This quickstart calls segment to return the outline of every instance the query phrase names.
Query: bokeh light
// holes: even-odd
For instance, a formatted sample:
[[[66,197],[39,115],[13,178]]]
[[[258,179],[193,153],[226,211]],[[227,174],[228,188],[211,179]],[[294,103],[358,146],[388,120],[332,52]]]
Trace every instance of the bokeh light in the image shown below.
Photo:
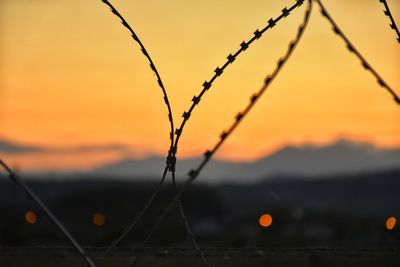
[[[387,217],[386,224],[386,228],[389,230],[391,230],[395,228],[396,224],[397,221],[395,217],[389,217],[388,219]]]
[[[94,225],[95,224],[97,226],[103,226],[106,222],[106,218],[104,214],[102,213],[96,213],[94,214],[92,220]]]
[[[37,216],[35,212],[31,211],[27,211],[25,214],[25,221],[30,224],[35,224],[37,220]]]
[[[260,216],[259,221],[260,226],[265,227],[263,228],[269,227],[272,223],[272,216],[269,214],[264,214]]]

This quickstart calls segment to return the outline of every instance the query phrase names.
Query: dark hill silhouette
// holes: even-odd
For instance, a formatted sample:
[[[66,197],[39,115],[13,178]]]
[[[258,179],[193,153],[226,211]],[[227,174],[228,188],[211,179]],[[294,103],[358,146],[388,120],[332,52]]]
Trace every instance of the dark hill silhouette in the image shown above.
[[[298,147],[288,146],[255,162],[233,162],[218,160],[213,160],[206,168],[200,178],[201,180],[209,182],[231,181],[242,182],[252,182],[260,178],[270,177],[278,175],[322,176],[348,174],[363,172],[371,172],[395,168],[400,166],[400,149],[385,149],[377,148],[370,144],[366,143],[353,143],[349,141],[341,140],[330,145],[321,147],[309,145]],[[127,159],[96,168],[93,172],[98,175],[112,175],[129,177],[140,176],[158,176],[165,161],[163,157],[153,157],[143,160]],[[178,161],[178,175],[182,176],[186,174],[190,168],[196,165],[200,158],[191,158]]]
[[[400,167],[400,148],[386,149],[376,147],[369,143],[357,143],[346,140],[340,140],[334,143],[323,146],[317,146],[308,144],[301,146],[287,146],[256,161],[250,162],[236,162],[213,159],[200,176],[201,181],[212,182],[232,181],[237,182],[253,182],[261,178],[268,178],[278,175],[292,175],[296,176],[321,177],[332,175],[353,174],[393,169]],[[102,166],[98,166],[88,172],[96,176],[110,176],[126,178],[149,177],[149,179],[158,179],[165,164],[165,156],[154,156],[144,159],[126,158],[120,161],[108,163]],[[129,155],[132,149],[121,144],[91,145],[85,145],[67,148],[58,148],[35,145],[30,145],[15,143],[0,139],[0,154],[12,154],[35,153],[39,156],[41,152],[50,153],[60,153],[68,151],[70,153],[119,151],[125,155]],[[186,158],[177,160],[178,177],[186,177],[187,172],[199,163],[202,158]],[[45,172],[33,174],[37,176],[54,178],[68,174],[81,174],[78,170],[71,169],[66,173]]]

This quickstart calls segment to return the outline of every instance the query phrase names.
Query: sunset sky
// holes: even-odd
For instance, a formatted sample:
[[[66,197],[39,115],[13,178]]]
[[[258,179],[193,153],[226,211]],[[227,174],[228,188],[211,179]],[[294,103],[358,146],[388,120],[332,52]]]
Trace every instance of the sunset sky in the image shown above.
[[[169,144],[169,127],[166,108],[156,80],[139,48],[109,9],[100,0],[82,1],[19,0],[15,1],[0,1],[0,139],[19,143],[57,148],[56,151],[41,154],[0,154],[3,158],[22,168],[53,168],[86,167],[127,157],[142,157],[165,154]],[[367,141],[381,147],[400,147],[400,109],[386,91],[377,84],[373,76],[362,68],[358,59],[347,51],[342,40],[333,33],[329,24],[315,5],[309,26],[289,62],[254,109],[217,154],[219,158],[238,160],[253,160],[289,144],[296,145],[307,143],[324,144],[343,138],[358,141]],[[203,82],[210,79],[215,68],[222,65],[229,53],[236,51],[242,41],[250,39],[255,30],[264,26],[270,18],[279,16],[283,7],[292,5],[295,1],[240,1],[232,0],[174,1],[112,1],[140,37],[158,68],[170,98],[176,126],[180,125],[182,113],[190,107],[192,97],[200,92]],[[212,147],[221,132],[231,124],[236,113],[244,108],[249,98],[262,84],[264,77],[275,69],[275,62],[285,53],[288,43],[295,35],[304,13],[305,4],[268,32],[234,62],[214,84],[189,120],[180,144],[178,156],[195,156]],[[389,19],[383,15],[382,5],[376,0],[334,0],[324,3],[332,16],[358,49],[396,92],[400,94],[400,46],[389,26]],[[78,153],[71,148],[82,146],[106,146],[111,144],[126,146],[124,151],[114,148]],[[400,1],[388,1],[396,20],[400,25]]]

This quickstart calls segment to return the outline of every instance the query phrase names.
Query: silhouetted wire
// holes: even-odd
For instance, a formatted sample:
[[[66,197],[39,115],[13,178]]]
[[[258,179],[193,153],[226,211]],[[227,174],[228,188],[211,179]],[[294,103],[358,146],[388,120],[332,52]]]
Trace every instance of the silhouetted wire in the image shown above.
[[[202,250],[197,243],[194,235],[191,230],[186,216],[183,207],[182,202],[179,198],[178,205],[178,210],[182,224],[184,225],[186,237],[190,240],[194,247],[203,265],[208,267],[210,266],[204,255],[203,251]],[[175,194],[177,193],[177,189],[175,175],[175,168],[171,170],[172,176],[173,185]]]
[[[121,21],[122,25],[129,31],[132,37],[139,45],[143,54],[147,59],[149,61],[151,70],[153,71],[157,78],[157,80],[158,84],[162,91],[164,97],[164,101],[167,107],[168,111],[168,118],[171,126],[170,139],[173,145],[174,135],[173,136],[174,127],[173,119],[172,115],[172,111],[167,93],[159,73],[149,54],[141,41],[133,30],[124,18],[111,3],[107,0],[100,0],[110,8],[112,13],[118,17]]]
[[[264,32],[271,28],[275,26],[277,22],[283,18],[288,16],[292,10],[299,6],[303,4],[304,0],[298,0],[294,5],[289,8],[284,8],[281,15],[275,20],[271,18],[268,23],[261,31],[257,29],[254,33],[254,36],[247,42],[242,42],[239,49],[233,55],[229,54],[225,63],[221,68],[217,67],[214,75],[209,82],[206,81],[203,85],[203,89],[200,94],[192,99],[193,103],[189,111],[184,113],[182,117],[184,118],[180,128],[175,131],[177,138],[175,139],[175,143],[172,149],[172,156],[171,153],[168,157],[167,164],[168,169],[172,172],[172,176],[174,177],[176,160],[176,156],[178,144],[178,140],[182,134],[184,126],[186,122],[189,118],[191,113],[200,100],[205,91],[209,89],[212,85],[215,80],[222,74],[225,69],[229,65],[244,51],[256,40],[260,38]],[[187,233],[193,241],[194,237],[189,228],[187,220],[184,215],[181,201],[178,199],[178,204],[181,216],[186,226]],[[206,262],[200,250],[199,249],[199,253],[203,263],[206,264]],[[129,227],[129,231],[125,231],[125,236],[134,227]],[[192,243],[198,248],[195,242]],[[152,200],[151,200],[148,207],[151,205]]]
[[[175,173],[176,156],[179,140],[182,135],[184,127],[194,109],[199,103],[202,97],[208,89],[210,89],[213,83],[233,61],[267,30],[275,26],[275,24],[283,18],[288,16],[293,9],[302,5],[305,0],[298,0],[294,5],[289,8],[284,8],[281,15],[276,19],[270,19],[267,26],[260,30],[256,30],[253,37],[247,42],[242,42],[239,49],[233,54],[228,55],[227,60],[221,68],[217,67],[213,76],[209,81],[205,81],[203,85],[203,89],[198,96],[193,96],[191,108],[182,115],[183,119],[180,127],[176,129],[174,134],[174,127],[172,111],[166,91],[159,74],[151,58],[140,40],[135,33],[122,16],[112,5],[108,0],[100,0],[110,7],[112,12],[121,19],[122,24],[130,31],[132,37],[139,45],[144,56],[149,60],[151,69],[157,77],[157,81],[164,95],[164,101],[167,107],[171,130],[170,135],[170,147],[167,158],[167,163],[160,181],[154,189],[152,194],[145,204],[143,209],[136,215],[133,223],[128,226],[120,237],[113,241],[106,251],[109,251],[117,245],[140,220],[145,212],[151,205],[155,198],[158,194],[169,170],[172,174],[172,181],[176,190]],[[200,250],[188,225],[188,222],[184,214],[182,204],[180,198],[182,194],[186,189],[199,175],[201,171],[224,142],[232,133],[253,107],[272,82],[287,61],[300,40],[308,23],[312,7],[312,0],[308,0],[309,4],[305,14],[304,21],[300,26],[296,38],[290,43],[289,48],[285,56],[278,61],[277,66],[273,73],[267,77],[262,88],[250,98],[250,102],[243,111],[238,113],[234,122],[227,131],[222,132],[220,139],[214,147],[204,153],[204,159],[197,168],[189,171],[189,177],[181,187],[176,192],[173,199],[169,203],[166,209],[159,217],[146,238],[133,263],[133,265],[137,264],[151,237],[174,207],[178,204],[178,208],[188,236],[190,237],[195,248],[193,253],[200,254],[203,264],[209,266],[204,257],[204,251]],[[10,179],[18,184],[30,196],[61,231],[85,260],[89,266],[96,266],[84,250],[57,218],[51,211],[31,189],[14,171],[0,159],[0,164],[8,172]],[[394,91],[368,63],[340,29],[325,8],[320,0],[316,0],[321,8],[321,13],[331,24],[335,33],[339,35],[347,45],[348,50],[354,53],[361,61],[364,68],[369,71],[376,77],[378,84],[385,88],[393,97],[398,104],[400,104],[400,100],[398,95]],[[400,42],[400,34],[386,1],[380,0],[385,6],[385,15],[389,17],[391,21],[390,27],[396,32],[398,41]],[[252,253],[262,251],[257,249],[251,252]]]
[[[283,8],[280,16],[275,19],[271,18],[268,23],[264,28],[260,30],[258,29],[254,32],[254,36],[247,42],[243,41],[240,45],[240,47],[234,54],[230,54],[227,56],[227,60],[221,68],[217,67],[214,72],[215,73],[210,80],[203,83],[203,88],[198,96],[194,96],[192,99],[192,104],[189,109],[189,110],[184,112],[182,116],[183,118],[180,127],[175,130],[176,137],[174,146],[173,151],[175,156],[177,152],[177,147],[185,125],[192,113],[195,108],[199,103],[203,95],[210,89],[214,82],[233,61],[243,52],[256,40],[257,40],[268,30],[272,28],[282,19],[291,14],[289,13],[304,3],[304,0],[297,0],[295,4],[288,8]]]
[[[164,96],[164,100],[168,110],[168,117],[170,124],[170,148],[168,152],[167,161],[167,165],[164,170],[162,177],[160,181],[153,190],[153,192],[146,202],[143,208],[135,217],[131,224],[128,225],[124,230],[121,235],[111,242],[110,246],[107,248],[106,252],[111,251],[119,242],[123,240],[126,236],[142,218],[151,204],[154,200],[161,188],[165,180],[167,171],[169,169],[171,169],[172,164],[175,165],[174,159],[175,158],[171,157],[172,152],[172,148],[174,144],[174,126],[172,112],[167,93],[160,76],[158,71],[149,54],[141,41],[137,35],[132,28],[118,11],[109,1],[105,0],[100,0],[104,3],[111,9],[112,13],[116,15],[120,19],[123,26],[127,28],[133,38],[139,45],[143,54],[148,60],[150,64],[151,69],[155,74],[157,78],[158,84],[162,91]],[[186,232],[193,244],[196,249],[199,249],[195,239],[190,229],[186,218],[184,214],[183,208],[180,202],[179,212]],[[203,263],[208,266],[205,260],[200,251],[199,250],[199,254]],[[172,176],[173,183],[175,189],[175,175]]]
[[[166,177],[166,176],[168,169],[167,166],[164,170],[161,180],[156,186],[153,190],[152,194],[151,195],[146,201],[144,205],[144,208],[137,213],[132,223],[127,226],[120,235],[119,237],[112,241],[112,242],[107,248],[105,251],[108,253],[109,252],[117,246],[128,234],[136,225],[140,220],[148,209],[154,200],[158,193]]]
[[[155,231],[157,230],[167,216],[179,201],[182,194],[198,176],[202,170],[227,138],[231,135],[234,130],[251,110],[262,95],[267,89],[289,58],[295,48],[301,39],[304,31],[308,24],[312,8],[312,0],[308,0],[308,6],[305,12],[304,19],[298,30],[296,37],[293,41],[290,42],[288,50],[284,56],[278,62],[276,68],[272,74],[268,76],[264,82],[264,84],[258,92],[251,97],[249,103],[244,110],[244,111],[238,114],[235,121],[228,130],[222,133],[219,140],[212,150],[209,150],[204,153],[204,158],[197,168],[192,170],[188,173],[189,177],[179,189],[172,200],[168,203],[167,207],[162,214],[158,217],[156,222],[151,229],[141,246],[138,250],[138,254],[134,260],[133,265],[134,267],[138,263],[141,257],[140,251],[142,251],[147,245]]]
[[[96,266],[93,260],[87,255],[85,251],[82,247],[58,219],[54,214],[44,203],[28,185],[24,182],[22,178],[17,175],[4,161],[0,159],[0,165],[6,170],[8,174],[10,179],[23,189],[27,195],[31,198],[50,219],[59,229],[78,252],[85,260],[89,266],[94,267]]]
[[[391,12],[388,4],[386,0],[379,0],[384,6],[384,14],[388,17],[389,17],[390,22],[389,25],[391,29],[395,32],[398,43],[400,43],[400,32],[396,24],[393,16]]]
[[[183,129],[192,112],[200,101],[205,92],[210,88],[215,80],[222,75],[223,71],[243,52],[256,40],[260,38],[265,31],[272,28],[283,18],[287,17],[291,11],[300,6],[304,3],[304,0],[297,0],[295,4],[288,8],[284,8],[281,15],[276,19],[271,18],[266,26],[261,30],[256,30],[253,37],[247,42],[243,41],[240,46],[240,47],[233,55],[229,54],[226,61],[221,68],[217,67],[213,76],[208,82],[206,81],[203,85],[203,89],[198,96],[194,96],[192,100],[193,103],[188,112],[184,112],[183,116],[183,120],[180,127],[174,132],[177,136],[175,143],[170,150],[167,157],[167,163],[159,183],[151,196],[146,203],[144,208],[129,226],[125,228],[122,234],[118,238],[113,241],[108,250],[109,251],[118,245],[136,225],[140,220],[145,212],[149,209],[156,196],[160,192],[161,184],[165,181],[166,171],[169,170],[172,174],[174,184],[174,177],[176,165],[176,156],[179,136],[181,136]],[[120,14],[116,11],[118,17],[122,19]],[[108,3],[112,10],[116,10],[112,6]]]
[[[124,18],[118,11],[109,1],[105,0],[100,0],[104,3],[111,9],[112,13],[116,15],[120,19],[123,26],[127,28],[133,38],[139,45],[143,54],[147,58],[150,63],[150,67],[157,77],[158,83],[164,95],[164,99],[168,109],[168,116],[170,123],[171,130],[170,133],[170,149],[174,143],[174,136],[173,132],[174,128],[172,112],[169,102],[168,98],[167,93],[157,69],[145,47],[131,27]],[[136,215],[133,221],[123,232],[118,238],[113,241],[107,249],[107,252],[113,249],[130,231],[142,217],[145,213],[149,204],[153,201],[160,189],[166,177],[168,166],[164,170],[161,180],[154,189],[153,192],[146,202],[143,209]],[[170,154],[168,152],[168,160]],[[166,163],[169,164],[169,161]]]
[[[158,84],[162,91],[164,99],[166,105],[168,110],[168,119],[170,123],[170,132],[169,136],[170,140],[170,149],[168,155],[170,154],[174,143],[174,125],[172,113],[172,110],[167,93],[159,73],[149,54],[141,41],[133,30],[124,18],[111,3],[107,0],[100,0],[104,3],[110,8],[111,12],[115,15],[120,19],[122,24],[130,33],[132,37],[139,45],[143,54],[148,60],[150,64],[150,68],[154,73],[156,75]]]
[[[350,41],[343,32],[338,26],[320,0],[316,0],[321,9],[321,12],[322,16],[326,18],[332,26],[334,33],[341,37],[341,38],[346,44],[348,50],[353,53],[358,57],[361,62],[362,66],[368,71],[374,75],[377,80],[378,84],[381,86],[391,94],[398,105],[400,105],[400,99],[398,95],[396,93],[367,61],[366,60]]]

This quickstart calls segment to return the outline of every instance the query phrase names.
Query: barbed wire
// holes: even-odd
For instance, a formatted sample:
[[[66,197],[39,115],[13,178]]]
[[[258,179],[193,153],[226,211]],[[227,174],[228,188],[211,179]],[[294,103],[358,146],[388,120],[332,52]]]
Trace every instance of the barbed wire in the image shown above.
[[[384,8],[384,15],[388,17],[390,21],[389,25],[391,29],[395,32],[396,36],[396,38],[399,44],[400,44],[400,32],[396,24],[393,16],[391,12],[388,4],[386,0],[378,0],[383,4]]]
[[[184,128],[192,113],[201,100],[202,96],[211,88],[215,80],[222,75],[222,74],[227,67],[234,62],[236,58],[250,46],[254,41],[259,39],[268,30],[273,28],[280,20],[289,16],[292,11],[296,8],[301,6],[304,2],[304,0],[297,0],[295,4],[294,4],[288,8],[286,7],[282,9],[282,14],[275,19],[272,18],[268,20],[268,24],[261,30],[257,29],[254,33],[252,38],[248,42],[243,41],[240,45],[240,47],[235,53],[227,55],[227,60],[221,67],[217,67],[214,71],[215,73],[208,82],[207,79],[203,84],[203,88],[198,96],[194,96],[192,99],[192,103],[189,109],[182,114],[183,119],[179,127],[175,131],[176,138],[173,150],[173,156],[176,156],[178,144],[183,132]]]
[[[202,96],[206,91],[210,89],[213,83],[217,78],[221,76],[225,68],[235,60],[237,56],[247,49],[253,42],[261,37],[264,32],[271,28],[275,26],[277,22],[283,18],[288,16],[292,10],[299,6],[303,4],[304,0],[299,0],[295,4],[288,8],[285,7],[282,11],[282,14],[276,19],[271,18],[268,23],[261,31],[257,29],[254,33],[254,36],[247,42],[242,42],[239,49],[233,55],[231,54],[228,55],[227,60],[221,68],[217,67],[214,76],[207,82],[206,80],[203,84],[203,89],[198,96],[194,96],[192,100],[193,103],[188,111],[182,114],[183,120],[179,128],[175,132],[176,136],[175,143],[173,150],[173,155],[172,159],[173,163],[170,168],[170,170],[174,176],[175,168],[176,156],[179,140],[183,132],[184,127],[192,112],[197,105],[200,101]],[[140,260],[140,255],[134,259],[133,266],[135,266]],[[144,243],[149,242],[152,234],[150,231],[148,242],[145,238]],[[180,198],[177,201],[180,208],[182,206]],[[203,254],[200,255],[204,264],[204,260]]]
[[[290,43],[286,54],[278,60],[275,70],[264,80],[264,84],[256,93],[252,95],[248,104],[242,111],[237,114],[233,123],[227,130],[222,132],[218,141],[211,150],[205,151],[203,159],[199,165],[188,173],[189,178],[177,189],[175,176],[178,147],[185,125],[205,94],[212,86],[217,79],[222,75],[229,65],[233,63],[239,55],[249,48],[252,43],[261,38],[266,31],[273,28],[280,20],[290,15],[293,10],[303,4],[305,0],[298,0],[292,6],[283,8],[280,16],[275,19],[271,18],[266,26],[260,30],[256,30],[248,41],[243,41],[237,51],[228,55],[226,62],[220,67],[216,68],[212,77],[203,83],[203,88],[198,95],[192,98],[192,103],[189,109],[183,113],[180,126],[175,129],[170,102],[165,88],[158,71],[144,45],[124,18],[108,0],[100,0],[110,8],[112,13],[120,19],[122,24],[130,33],[132,37],[139,45],[143,54],[150,63],[150,67],[157,78],[157,82],[162,91],[164,100],[168,111],[168,117],[170,128],[169,138],[170,144],[166,159],[166,165],[159,183],[155,186],[152,193],[145,203],[143,208],[136,214],[133,222],[126,227],[121,235],[117,238],[106,248],[84,248],[79,244],[51,211],[25,182],[6,164],[0,158],[0,165],[8,172],[10,179],[18,184],[39,206],[53,222],[59,228],[75,249],[85,260],[90,267],[96,265],[86,252],[89,249],[93,255],[105,255],[104,250],[109,255],[118,255],[123,249],[127,253],[134,253],[136,257],[133,263],[134,267],[143,255],[159,255],[163,256],[186,255],[198,255],[205,266],[210,266],[204,256],[223,255],[252,256],[274,255],[273,253],[289,252],[320,253],[347,253],[349,249],[313,248],[295,248],[291,249],[271,248],[265,249],[261,248],[204,248],[200,249],[191,230],[187,219],[184,213],[181,196],[187,188],[198,176],[213,156],[256,104],[283,67],[300,41],[303,34],[308,24],[312,9],[313,0],[308,0],[308,6],[305,12],[303,21],[298,28],[296,37]],[[124,248],[118,247],[118,251],[112,251],[127,235],[137,224],[148,210],[159,193],[168,172],[171,172],[173,186],[175,195],[157,219],[142,244],[139,248]],[[190,239],[194,248],[151,248],[147,246],[152,236],[175,206],[179,212],[181,221],[185,228],[186,237]],[[400,98],[396,93],[365,59],[341,30],[325,8],[320,0],[315,0],[321,8],[321,13],[331,24],[334,32],[346,43],[347,49],[358,57],[363,67],[377,79],[378,84],[392,95],[397,104],[400,104]],[[396,32],[400,43],[400,34],[386,1],[379,0],[385,7],[384,13],[391,21],[390,27]],[[357,249],[353,251],[372,253],[391,253],[395,255],[400,255],[399,250],[385,250]],[[0,248],[0,255],[4,252],[4,248]]]
[[[160,75],[153,61],[142,42],[132,28],[116,8],[112,5],[110,1],[106,0],[100,0],[109,7],[112,13],[120,19],[123,26],[130,32],[131,36],[134,40],[134,41],[138,43],[141,49],[142,54],[146,57],[149,62],[151,69],[157,78],[157,82],[163,94],[163,98],[168,110],[168,118],[170,126],[170,132],[169,136],[170,142],[170,152],[174,142],[174,122],[172,113],[172,109],[170,103],[167,92],[163,83]]]
[[[167,161],[162,177],[159,183],[151,196],[145,205],[138,218],[134,220],[112,244],[112,248],[118,245],[136,225],[140,220],[143,214],[148,210],[161,189],[161,185],[165,180],[167,170],[171,172],[173,178],[173,182],[176,180],[174,179],[176,168],[176,156],[179,139],[182,134],[184,127],[192,112],[199,103],[205,92],[211,88],[216,79],[220,77],[228,66],[233,63],[238,56],[248,48],[255,41],[262,37],[263,33],[272,28],[282,19],[290,15],[295,8],[301,6],[304,2],[304,0],[297,0],[293,5],[288,8],[286,7],[282,9],[282,14],[275,19],[272,18],[268,20],[268,24],[261,30],[257,29],[254,33],[253,37],[246,42],[244,41],[240,44],[240,48],[235,52],[228,55],[227,60],[222,66],[215,69],[215,73],[207,83],[207,81],[203,84],[203,88],[198,96],[194,96],[192,99],[192,104],[188,112],[184,112],[182,116],[183,120],[179,128],[175,130],[175,134],[177,137],[174,145],[168,154]]]
[[[173,133],[174,129],[174,123],[172,113],[172,109],[169,100],[167,92],[163,83],[160,75],[153,61],[142,42],[132,28],[114,6],[107,0],[99,0],[101,1],[110,8],[111,12],[120,19],[122,24],[130,33],[135,42],[139,44],[142,54],[146,57],[149,62],[150,67],[153,72],[156,76],[158,84],[162,91],[165,103],[167,107],[168,111],[168,119],[170,123],[171,132],[169,136],[172,144],[174,143],[174,137]]]
[[[282,10],[282,14],[276,19],[271,18],[266,26],[260,30],[258,29],[253,33],[253,37],[247,41],[243,41],[240,45],[240,47],[235,53],[231,53],[227,56],[226,61],[221,67],[216,67],[214,74],[209,81],[206,80],[203,84],[203,88],[198,96],[194,96],[192,99],[192,104],[188,111],[184,111],[182,117],[183,119],[179,128],[175,130],[176,140],[175,138],[175,143],[172,149],[172,155],[170,159],[170,164],[169,169],[172,173],[173,181],[175,181],[175,172],[176,156],[178,148],[179,140],[182,135],[185,125],[191,115],[193,111],[199,103],[202,97],[212,86],[215,81],[222,75],[224,71],[229,65],[233,63],[238,56],[248,48],[250,47],[253,42],[261,38],[263,34],[269,29],[273,28],[281,19],[287,17],[291,11],[303,4],[304,0],[297,0],[296,3],[289,7],[290,8],[284,7]],[[182,204],[180,199],[178,199],[178,207],[184,220],[185,225],[188,230],[188,235],[194,240],[194,235],[190,231],[187,219],[184,214]],[[202,252],[198,246],[195,246],[198,250],[199,255],[204,265],[209,266]],[[140,256],[135,259],[134,265],[140,260]]]
[[[396,103],[400,106],[400,98],[396,93],[386,82],[370,64],[366,60],[350,41],[340,28],[338,26],[320,0],[315,0],[321,8],[321,13],[324,18],[326,18],[331,25],[334,32],[336,34],[346,43],[347,49],[358,57],[361,62],[362,66],[373,75],[376,79],[378,84],[391,94]]]
[[[169,136],[170,140],[170,146],[167,157],[166,166],[163,173],[162,177],[160,181],[153,190],[153,192],[150,196],[146,202],[144,207],[135,217],[132,223],[127,226],[119,237],[112,241],[106,251],[107,253],[114,248],[119,242],[123,240],[126,236],[142,218],[150,205],[153,201],[164,183],[167,171],[170,167],[171,164],[176,164],[171,161],[172,148],[174,144],[174,123],[172,113],[172,111],[167,93],[161,78],[157,69],[145,47],[137,35],[132,28],[125,19],[113,5],[107,0],[100,0],[110,8],[111,12],[115,15],[120,19],[122,24],[130,33],[132,37],[139,45],[143,54],[149,61],[151,70],[155,73],[159,87],[161,88],[168,111],[168,118],[170,125],[170,132]],[[185,232],[193,244],[194,247],[199,250],[199,254],[204,265],[208,266],[208,264],[202,255],[200,251],[194,236],[191,231],[188,224],[183,209],[181,201],[179,204],[179,212],[182,222],[182,224],[185,228]],[[172,175],[172,179],[174,188],[176,188],[175,175]]]
[[[312,0],[308,0],[308,6],[305,12],[303,22],[298,28],[297,34],[294,40],[290,42],[289,47],[286,53],[278,62],[276,68],[272,74],[267,76],[262,87],[260,88],[258,92],[251,97],[249,103],[244,110],[237,115],[235,121],[231,126],[228,131],[222,133],[219,140],[212,150],[208,150],[204,153],[204,157],[203,159],[196,169],[193,169],[188,172],[189,177],[180,188],[172,200],[168,203],[167,207],[161,215],[160,215],[142,244],[141,248],[146,247],[152,236],[159,227],[175,205],[177,204],[181,196],[186,189],[199,175],[201,171],[224,142],[252,109],[259,99],[267,89],[283,67],[299,42],[308,23],[312,8]],[[134,259],[133,265],[134,267],[138,263],[141,257],[140,254]]]
[[[0,159],[0,165],[5,169],[9,176],[9,178],[25,191],[25,192],[44,212],[49,218],[59,229],[68,240],[78,252],[85,260],[88,266],[92,267],[96,266],[94,262],[87,254],[80,244],[78,242],[65,227],[54,214],[47,206],[25,182],[22,178],[13,171],[4,161]]]

